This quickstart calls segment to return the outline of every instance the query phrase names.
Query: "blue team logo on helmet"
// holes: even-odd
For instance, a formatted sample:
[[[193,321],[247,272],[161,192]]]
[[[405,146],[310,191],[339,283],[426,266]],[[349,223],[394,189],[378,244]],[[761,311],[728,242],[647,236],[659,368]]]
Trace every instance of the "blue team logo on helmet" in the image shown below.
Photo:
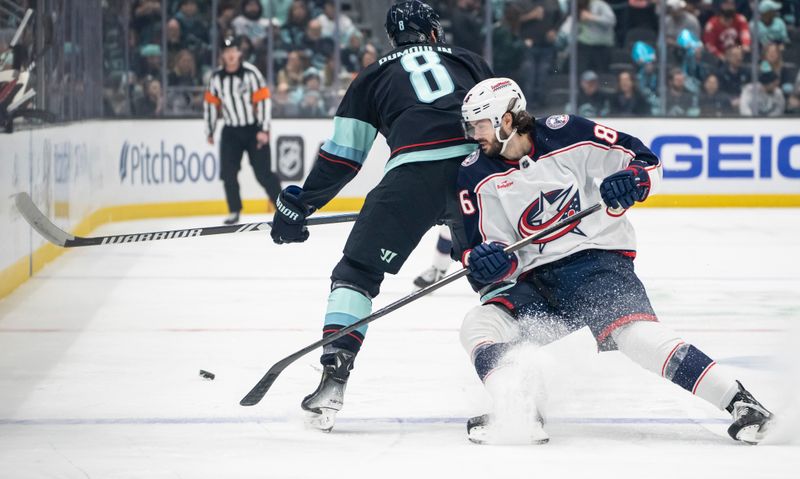
[[[434,42],[434,36],[437,43],[445,43],[444,31],[439,21],[439,16],[432,7],[421,1],[415,0],[398,3],[391,6],[387,13],[385,28],[388,36],[394,47],[409,44]]]
[[[523,211],[518,224],[518,231],[524,237],[531,236],[552,225],[581,211],[580,195],[577,189],[570,185],[568,188],[552,190],[547,192],[542,191],[539,196]],[[569,225],[554,233],[532,242],[538,244],[540,254],[544,249],[546,244],[570,233],[587,236],[578,228],[580,221]]]

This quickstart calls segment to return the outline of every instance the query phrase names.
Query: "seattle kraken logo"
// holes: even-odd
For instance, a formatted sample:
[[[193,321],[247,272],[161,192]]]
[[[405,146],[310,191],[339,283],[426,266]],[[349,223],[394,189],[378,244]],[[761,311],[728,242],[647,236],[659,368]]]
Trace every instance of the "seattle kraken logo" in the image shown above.
[[[531,236],[548,227],[581,211],[580,198],[577,188],[570,186],[568,188],[552,190],[547,192],[542,191],[536,199],[523,211],[518,224],[518,230],[523,237]],[[544,249],[546,244],[570,233],[586,236],[578,227],[580,220],[540,239],[532,242],[538,244],[540,254]]]

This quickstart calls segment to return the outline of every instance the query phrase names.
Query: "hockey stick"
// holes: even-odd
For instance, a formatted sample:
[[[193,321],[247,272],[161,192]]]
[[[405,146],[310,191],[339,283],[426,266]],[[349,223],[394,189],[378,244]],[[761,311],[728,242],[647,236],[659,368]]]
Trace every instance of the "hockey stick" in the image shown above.
[[[37,208],[28,194],[23,192],[13,196],[17,208],[26,221],[42,236],[50,242],[65,248],[99,245],[162,240],[254,231],[263,231],[271,228],[272,222],[265,222],[241,224],[225,226],[202,227],[196,228],[109,236],[87,237],[75,236],[64,231],[54,224]],[[305,223],[309,226],[356,221],[358,213],[343,214],[309,218]]]
[[[240,402],[241,406],[252,406],[260,402],[282,371],[302,356],[318,348],[330,343],[375,320],[467,275],[469,269],[463,268],[426,287],[412,293],[386,306],[356,322],[288,356],[274,364]],[[589,215],[598,211],[603,207],[599,204],[595,204],[587,209],[579,212],[543,230],[535,235],[524,238],[503,250],[508,253],[512,253],[564,227],[574,223]]]

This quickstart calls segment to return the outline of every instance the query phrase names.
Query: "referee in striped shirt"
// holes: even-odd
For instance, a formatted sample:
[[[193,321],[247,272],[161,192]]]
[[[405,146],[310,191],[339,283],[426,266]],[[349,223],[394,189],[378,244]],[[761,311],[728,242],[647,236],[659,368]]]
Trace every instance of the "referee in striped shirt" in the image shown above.
[[[260,71],[251,64],[243,61],[238,39],[230,36],[222,42],[222,66],[213,73],[204,96],[204,116],[208,143],[214,144],[214,132],[217,119],[221,111],[224,121],[220,144],[221,178],[223,182],[230,216],[223,220],[225,224],[237,224],[242,206],[238,178],[243,152],[247,152],[257,180],[265,189],[273,204],[281,191],[280,181],[271,171],[271,155],[269,141],[269,132],[271,112],[270,92]]]

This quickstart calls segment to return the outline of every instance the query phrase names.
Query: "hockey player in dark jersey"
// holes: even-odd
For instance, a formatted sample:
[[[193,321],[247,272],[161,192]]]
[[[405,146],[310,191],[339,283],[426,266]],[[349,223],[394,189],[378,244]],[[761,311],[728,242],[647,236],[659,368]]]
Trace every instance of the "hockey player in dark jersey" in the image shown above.
[[[637,138],[575,115],[558,115],[535,121],[525,110],[525,98],[514,81],[497,77],[477,84],[467,95],[462,110],[466,134],[480,143],[481,149],[462,162],[457,185],[468,241],[460,247],[473,288],[480,293],[482,304],[466,314],[461,331],[461,341],[494,402],[493,413],[470,419],[467,436],[474,442],[508,442],[541,443],[548,441],[534,397],[530,381],[518,380],[519,364],[514,365],[514,345],[524,342],[545,344],[586,326],[593,334],[601,351],[617,349],[637,363],[734,416],[727,433],[736,440],[757,444],[763,437],[772,416],[743,386],[699,349],[659,323],[644,288],[632,267],[636,248],[634,230],[623,212],[658,189],[661,178],[661,161]],[[504,253],[502,248],[602,200],[609,207],[511,254]]]
[[[331,273],[332,284],[322,334],[330,335],[368,315],[385,274],[396,274],[426,231],[436,224],[448,220],[455,236],[463,235],[455,193],[455,182],[460,162],[476,149],[475,142],[465,139],[461,125],[461,105],[466,92],[477,83],[492,76],[491,69],[482,58],[466,50],[447,45],[436,12],[424,2],[412,1],[395,4],[387,12],[386,31],[395,49],[361,72],[348,89],[335,115],[333,137],[321,146],[315,165],[302,187],[290,186],[279,195],[271,236],[276,243],[303,242],[309,237],[304,222],[307,217],[330,201],[359,171],[378,132],[385,136],[391,152],[382,181],[369,193],[344,248],[344,255]],[[323,372],[319,387],[301,402],[312,426],[328,431],[333,427],[336,413],[341,407],[347,379],[366,332],[366,325],[326,346],[321,357]]]

